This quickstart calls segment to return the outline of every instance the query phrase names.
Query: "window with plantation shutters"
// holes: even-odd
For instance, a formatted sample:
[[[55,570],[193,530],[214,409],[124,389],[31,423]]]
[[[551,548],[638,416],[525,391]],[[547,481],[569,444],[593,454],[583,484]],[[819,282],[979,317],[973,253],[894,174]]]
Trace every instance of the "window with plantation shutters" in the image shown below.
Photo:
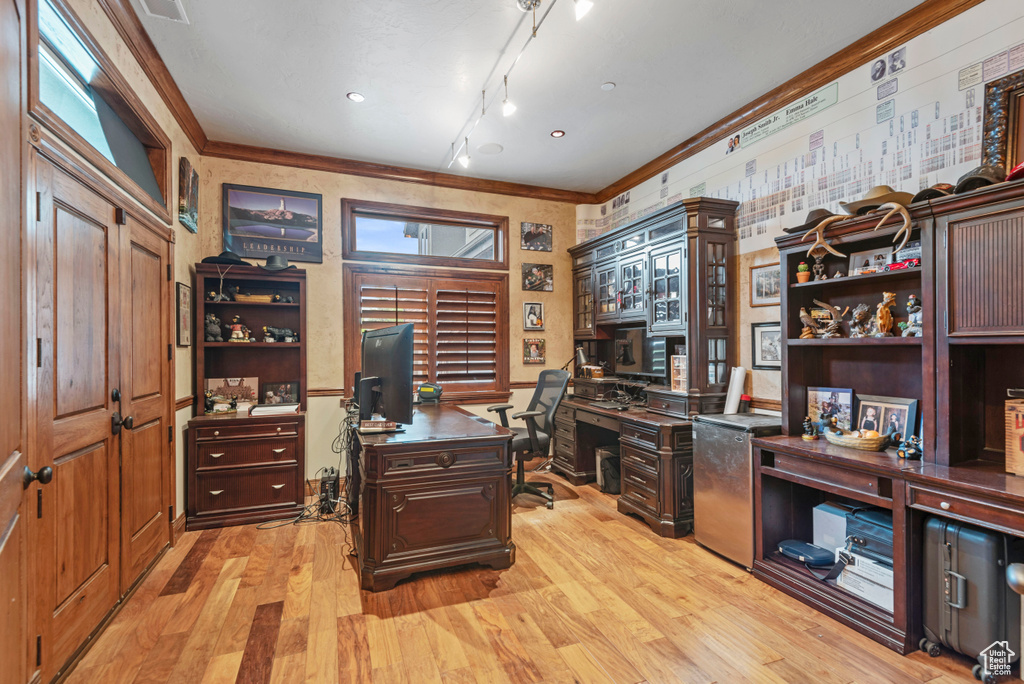
[[[352,387],[354,372],[360,367],[360,342],[362,332],[412,322],[415,332],[414,365],[414,383],[434,382],[444,386],[444,397],[464,401],[498,399],[508,394],[508,290],[506,274],[471,272],[462,273],[423,268],[407,269],[371,265],[345,264],[345,337],[347,386]]]

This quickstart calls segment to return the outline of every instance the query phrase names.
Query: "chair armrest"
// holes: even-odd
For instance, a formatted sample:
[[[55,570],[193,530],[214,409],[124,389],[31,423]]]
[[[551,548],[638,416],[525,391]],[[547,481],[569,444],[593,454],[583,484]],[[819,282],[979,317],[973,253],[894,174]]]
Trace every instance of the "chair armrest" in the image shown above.
[[[535,411],[524,411],[513,414],[510,416],[514,419],[522,419],[534,417],[543,415],[543,412],[534,410]]]
[[[513,408],[513,405],[509,404],[503,404],[501,405],[493,405],[486,408],[487,412],[495,412],[502,411]]]

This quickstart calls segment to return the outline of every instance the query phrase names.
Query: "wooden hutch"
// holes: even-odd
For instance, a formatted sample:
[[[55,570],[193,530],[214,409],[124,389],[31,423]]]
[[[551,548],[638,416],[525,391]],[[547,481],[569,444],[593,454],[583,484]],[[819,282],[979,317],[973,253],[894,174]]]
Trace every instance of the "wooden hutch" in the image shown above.
[[[1024,386],[1024,280],[1024,183],[1016,182],[911,205],[912,238],[922,241],[921,268],[848,276],[849,259],[826,257],[828,280],[797,283],[796,268],[810,245],[799,235],[778,237],[783,285],[781,300],[783,397],[782,436],[755,440],[756,576],[902,654],[917,647],[922,634],[921,564],[925,516],[935,514],[1024,537],[1024,479],[1005,474],[1003,409],[1007,388]],[[893,511],[894,608],[891,613],[812,577],[803,565],[786,560],[776,551],[778,542],[787,538],[811,539],[812,507],[827,500],[878,506]],[[889,452],[865,452],[799,438],[807,408],[808,386],[851,388],[857,393],[918,399],[924,460],[904,461]],[[865,302],[874,313],[884,291],[895,293],[894,319],[905,320],[908,295],[917,294],[924,309],[923,337],[895,337],[850,339],[848,324],[839,339],[800,339],[799,311],[817,299],[842,308]],[[889,246],[902,222],[896,217],[875,232],[879,213],[835,224],[825,233],[829,243],[845,254]]]
[[[195,367],[197,416],[190,421],[186,480],[187,494],[186,529],[197,529],[264,521],[298,515],[304,507],[306,378],[306,282],[304,269],[269,271],[257,266],[195,264],[196,321],[195,326]],[[260,404],[264,402],[262,383],[298,383],[299,414],[256,417],[238,413],[204,415],[204,392],[207,378],[241,378],[256,377],[260,386],[257,393]],[[236,286],[244,294],[280,295],[281,302],[232,301],[209,301],[207,293],[227,292]],[[256,342],[229,342],[229,324],[236,314],[252,332]],[[264,343],[263,326],[291,329],[297,336],[297,341]],[[212,313],[220,318],[223,341],[205,341],[205,314]]]
[[[553,468],[577,485],[596,478],[594,447],[622,440],[623,490],[618,502],[619,511],[640,516],[660,535],[674,537],[686,535],[692,527],[692,444],[690,415],[722,411],[730,367],[735,363],[735,291],[734,266],[736,201],[697,197],[680,201],[650,215],[569,249],[573,262],[574,339],[586,348],[590,356],[609,362],[613,357],[612,343],[616,329],[644,327],[648,336],[666,338],[669,357],[678,345],[685,349],[688,384],[685,392],[672,392],[668,386],[647,386],[648,409],[618,413],[590,406],[590,399],[602,398],[579,391],[556,415]]]

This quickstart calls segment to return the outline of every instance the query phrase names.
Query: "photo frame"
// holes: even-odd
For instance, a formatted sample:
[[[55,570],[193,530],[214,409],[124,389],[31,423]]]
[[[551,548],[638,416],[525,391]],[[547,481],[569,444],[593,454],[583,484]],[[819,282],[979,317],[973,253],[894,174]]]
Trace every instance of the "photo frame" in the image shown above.
[[[177,313],[177,347],[187,347],[191,346],[192,340],[192,287],[184,283],[176,282],[176,289]]]
[[[523,307],[523,327],[524,331],[544,331],[544,304],[540,302],[524,302]]]
[[[781,371],[782,357],[781,322],[751,323],[752,370],[774,370]]]
[[[552,252],[553,230],[553,226],[546,224],[542,224],[527,222],[521,222],[521,249],[531,251]]]
[[[223,185],[222,209],[223,213],[223,248],[233,252],[244,258],[262,259],[274,254],[284,256],[290,262],[322,263],[323,230],[322,195],[310,193],[228,184]]]
[[[522,279],[522,291],[553,291],[553,265],[547,264],[523,263],[521,267]]]
[[[849,275],[859,275],[865,273],[882,272],[885,266],[892,263],[892,247],[884,247],[882,248],[851,253],[849,263]]]
[[[264,382],[262,385],[258,403],[263,404],[294,403],[300,403],[300,382],[296,380],[288,380],[286,381]]]
[[[258,377],[243,377],[241,378],[205,378],[206,389],[212,392],[214,396],[225,400],[234,394],[239,401],[253,401],[259,391]]]
[[[857,418],[854,429],[872,429],[883,435],[893,432],[897,432],[905,437],[916,434],[918,411],[918,399],[867,395],[857,395]]]
[[[993,80],[985,85],[984,94],[984,116],[982,146],[982,163],[987,165],[1001,166],[1008,171],[1018,164],[1024,161],[1024,136],[1018,135],[1024,118],[1024,70],[1019,70],[1000,78]]]
[[[545,340],[537,338],[528,338],[523,340],[523,364],[542,364],[546,363],[546,357]]]
[[[777,262],[773,264],[750,266],[750,307],[759,307],[776,306],[780,304],[781,292],[781,272],[780,263]]]
[[[807,414],[813,423],[819,423],[822,417],[836,416],[837,426],[844,430],[849,431],[853,422],[854,390],[847,388],[817,387],[807,387]]]
[[[182,155],[179,161],[179,182],[178,221],[188,230],[194,234],[198,233],[198,210],[199,176],[188,159]]]

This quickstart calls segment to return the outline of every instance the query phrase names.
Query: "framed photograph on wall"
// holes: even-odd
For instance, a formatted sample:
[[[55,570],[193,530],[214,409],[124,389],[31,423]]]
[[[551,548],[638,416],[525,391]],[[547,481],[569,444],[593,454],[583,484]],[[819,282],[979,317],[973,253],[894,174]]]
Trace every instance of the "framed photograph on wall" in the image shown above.
[[[193,233],[198,233],[198,206],[199,178],[197,173],[187,158],[182,156],[179,163],[179,187],[178,220],[188,230]]]
[[[525,331],[540,331],[544,330],[544,304],[539,302],[524,302],[523,307],[524,322],[523,327]]]
[[[781,323],[777,322],[751,323],[752,333],[751,339],[752,355],[752,369],[759,370],[781,370]]]
[[[814,423],[818,423],[822,417],[835,417],[839,428],[850,431],[853,420],[854,393],[852,389],[821,387],[807,387],[807,414]]]
[[[781,272],[779,263],[764,265],[750,266],[750,307],[776,306],[780,304],[781,290]]]
[[[521,249],[526,250],[535,251],[552,252],[552,238],[553,228],[551,225],[526,222],[521,222]]]
[[[262,259],[274,254],[284,256],[290,262],[322,263],[322,196],[318,194],[227,184],[223,184],[223,248],[233,252],[244,258]]]
[[[545,355],[545,339],[528,338],[523,340],[523,364],[543,364],[546,362]]]
[[[857,421],[854,429],[876,431],[883,435],[896,432],[904,436],[916,434],[918,399],[891,397],[869,395],[858,395]]]
[[[855,252],[850,255],[849,270],[849,275],[858,275],[868,273],[883,272],[886,265],[892,263],[892,251],[890,247],[885,247],[880,249]]]
[[[522,290],[527,291],[553,291],[553,265],[549,264],[544,264],[524,263],[522,266]]]
[[[176,282],[177,316],[177,346],[182,347],[186,347],[191,346],[192,336],[192,288],[187,284]]]

